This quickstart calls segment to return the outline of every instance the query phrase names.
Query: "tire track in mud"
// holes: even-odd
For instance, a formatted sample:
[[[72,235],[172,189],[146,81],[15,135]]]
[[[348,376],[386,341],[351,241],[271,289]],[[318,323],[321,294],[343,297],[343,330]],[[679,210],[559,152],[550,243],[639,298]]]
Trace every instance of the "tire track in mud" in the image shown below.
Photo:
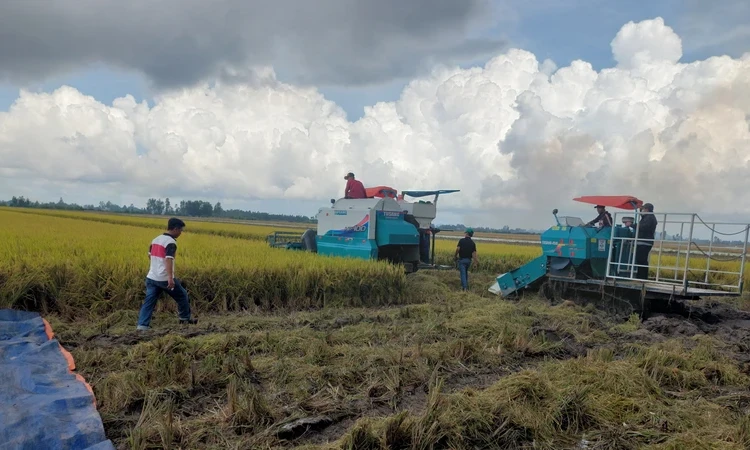
[[[554,355],[531,356],[522,354],[517,356],[500,370],[473,371],[467,370],[461,373],[445,374],[443,393],[455,393],[465,388],[486,389],[504,377],[523,371],[554,360],[561,361],[584,356],[590,350],[605,347],[612,348],[616,356],[621,356],[625,344],[639,343],[646,344],[658,342],[673,338],[689,338],[702,334],[713,336],[729,346],[728,355],[737,361],[741,373],[750,374],[750,314],[720,302],[713,302],[705,306],[692,305],[688,307],[682,305],[677,312],[656,312],[642,322],[637,330],[623,335],[614,335],[605,323],[594,320],[599,329],[608,333],[613,342],[602,345],[588,345],[579,343],[570,335],[550,327],[535,327],[531,332],[544,334],[548,340],[565,342],[563,350]],[[410,414],[419,415],[427,404],[428,390],[412,390],[411,397],[407,398],[396,408],[367,408],[352,417],[330,424],[325,428],[282,443],[282,447],[293,448],[300,445],[323,444],[333,442],[346,434],[359,418],[391,415],[407,410]],[[745,414],[750,413],[750,394],[729,389],[715,389],[711,394],[718,403],[739,413]]]

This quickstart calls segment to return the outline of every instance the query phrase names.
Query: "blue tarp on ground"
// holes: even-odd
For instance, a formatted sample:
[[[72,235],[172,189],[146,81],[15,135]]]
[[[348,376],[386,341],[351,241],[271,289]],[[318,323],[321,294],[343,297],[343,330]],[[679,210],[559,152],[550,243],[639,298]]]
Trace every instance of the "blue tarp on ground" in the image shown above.
[[[51,331],[37,313],[4,309],[0,311],[0,450],[39,450],[114,450],[114,446],[106,437],[101,419],[95,405],[95,398],[84,381],[69,370],[69,362],[57,340],[50,337]]]

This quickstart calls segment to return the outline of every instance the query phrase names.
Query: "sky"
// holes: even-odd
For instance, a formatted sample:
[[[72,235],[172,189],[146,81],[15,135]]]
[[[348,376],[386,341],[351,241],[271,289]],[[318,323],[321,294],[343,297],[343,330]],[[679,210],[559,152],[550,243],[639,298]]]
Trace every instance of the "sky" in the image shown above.
[[[345,172],[353,171],[367,186],[388,185],[400,189],[461,189],[440,199],[438,222],[480,226],[545,228],[552,223],[551,209],[590,220],[596,215],[590,206],[571,201],[581,195],[633,195],[655,204],[659,211],[686,211],[750,222],[750,8],[744,1],[665,1],[543,0],[532,2],[489,0],[427,0],[364,2],[322,0],[303,5],[289,0],[149,1],[82,0],[64,5],[50,0],[3,2],[0,6],[0,199],[20,195],[41,200],[145,205],[149,197],[219,201],[226,207],[311,215],[343,192]]]

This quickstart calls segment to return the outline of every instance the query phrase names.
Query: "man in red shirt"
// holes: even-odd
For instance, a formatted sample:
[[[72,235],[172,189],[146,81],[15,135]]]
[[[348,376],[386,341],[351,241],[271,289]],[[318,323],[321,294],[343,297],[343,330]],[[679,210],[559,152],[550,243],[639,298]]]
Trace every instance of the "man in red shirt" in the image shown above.
[[[347,182],[345,189],[345,194],[344,198],[351,199],[362,199],[367,198],[366,191],[363,185],[360,181],[355,179],[354,174],[350,172],[344,178]]]

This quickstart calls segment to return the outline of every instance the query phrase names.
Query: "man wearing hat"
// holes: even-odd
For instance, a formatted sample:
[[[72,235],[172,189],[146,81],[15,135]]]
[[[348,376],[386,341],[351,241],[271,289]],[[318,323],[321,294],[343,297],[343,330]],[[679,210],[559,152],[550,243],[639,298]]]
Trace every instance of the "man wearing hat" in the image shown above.
[[[465,231],[465,236],[458,243],[456,248],[455,257],[458,263],[462,288],[464,291],[468,290],[468,268],[473,262],[475,266],[478,264],[477,252],[475,242],[471,239],[474,233],[472,228],[467,228]]]
[[[635,259],[635,265],[644,267],[636,267],[636,278],[646,280],[648,277],[649,254],[653,246],[657,224],[657,220],[653,212],[654,206],[650,203],[644,203],[640,209],[642,217],[638,224],[637,239]]]
[[[345,189],[345,193],[344,198],[351,199],[362,199],[367,198],[366,191],[362,183],[358,180],[356,180],[354,174],[350,171],[344,178],[347,182]]]
[[[586,224],[588,226],[593,226],[598,223],[599,227],[607,226],[612,227],[613,223],[612,222],[612,218],[610,213],[606,211],[605,206],[601,205],[596,205],[595,207],[599,215],[593,220]]]

